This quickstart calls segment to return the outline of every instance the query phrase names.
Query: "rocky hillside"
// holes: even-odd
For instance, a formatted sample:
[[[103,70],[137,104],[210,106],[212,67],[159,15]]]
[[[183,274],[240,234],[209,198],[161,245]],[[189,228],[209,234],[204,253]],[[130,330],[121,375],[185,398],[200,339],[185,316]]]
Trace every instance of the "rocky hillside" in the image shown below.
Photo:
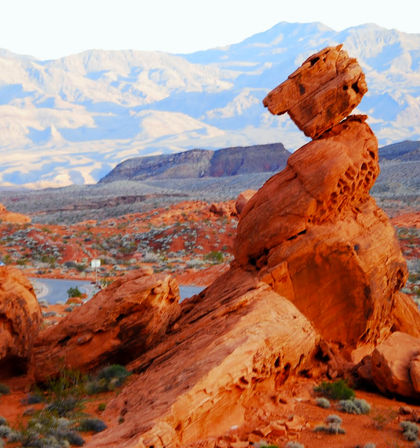
[[[411,161],[420,161],[420,141],[405,141],[387,145],[379,149],[380,160],[388,160]]]
[[[300,63],[320,47],[342,43],[352,57],[357,57],[365,71],[369,89],[358,110],[369,114],[372,126],[382,145],[406,139],[420,139],[420,84],[419,63],[420,34],[409,34],[382,28],[372,24],[355,27],[337,32],[319,23],[300,24],[282,22],[270,29],[230,46],[184,55],[134,51],[89,51],[56,60],[43,61],[30,57],[13,54],[5,50],[0,51],[0,148],[2,155],[0,170],[0,185],[34,184],[42,186],[94,183],[122,161],[133,157],[184,151],[193,148],[214,148],[263,144],[280,141],[291,151],[307,141],[288,119],[277,119],[264,110],[261,101],[273,85],[288,75],[290,66]]]
[[[284,168],[291,153],[285,149],[281,143],[276,144],[258,145],[247,147],[226,148],[215,151],[207,150],[192,150],[175,154],[135,158],[127,160],[119,164],[99,182],[104,183],[125,180],[144,180],[149,178],[170,179],[187,178],[220,177],[233,176],[243,174],[278,171]]]

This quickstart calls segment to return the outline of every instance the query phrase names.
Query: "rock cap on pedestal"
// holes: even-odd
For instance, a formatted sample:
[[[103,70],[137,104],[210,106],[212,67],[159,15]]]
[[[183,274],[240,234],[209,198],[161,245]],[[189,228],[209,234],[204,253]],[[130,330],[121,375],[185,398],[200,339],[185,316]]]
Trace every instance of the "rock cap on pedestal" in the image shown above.
[[[350,58],[346,51],[342,50],[342,44],[335,47],[328,47],[311,56],[284,82],[271,91],[262,102],[273,115],[280,115],[287,112],[298,127],[309,137],[315,139],[348,116],[360,102],[363,96],[368,91],[362,69],[355,58]]]

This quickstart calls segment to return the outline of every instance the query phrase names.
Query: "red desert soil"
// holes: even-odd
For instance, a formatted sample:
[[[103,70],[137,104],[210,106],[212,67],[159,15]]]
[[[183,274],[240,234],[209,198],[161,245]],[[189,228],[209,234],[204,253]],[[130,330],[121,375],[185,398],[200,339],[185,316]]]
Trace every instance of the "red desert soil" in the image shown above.
[[[291,378],[285,385],[281,395],[273,396],[271,402],[262,401],[265,394],[255,394],[254,413],[247,416],[246,423],[238,428],[232,428],[225,436],[217,438],[217,447],[225,447],[242,448],[261,441],[282,447],[290,440],[298,441],[308,448],[354,448],[358,445],[362,446],[367,442],[375,443],[377,448],[386,448],[395,447],[406,448],[413,447],[413,443],[403,440],[399,422],[411,418],[420,418],[420,405],[410,404],[394,399],[390,399],[373,392],[357,390],[355,396],[366,400],[371,406],[370,415],[353,415],[340,412],[335,409],[333,400],[331,409],[322,409],[315,404],[316,396],[313,391],[315,381],[303,378]],[[11,426],[19,426],[26,418],[21,416],[29,408],[39,409],[43,405],[23,405],[21,401],[27,396],[25,378],[14,378],[3,382],[11,387],[11,394],[0,396],[0,415],[6,418]],[[109,425],[114,419],[118,421],[119,415],[110,415],[98,410],[98,405],[102,403],[106,404],[120,392],[118,391],[99,394],[88,398],[85,403],[84,412],[103,420]],[[337,414],[343,419],[342,428],[346,430],[346,435],[329,435],[312,431],[316,426],[324,424],[325,418],[331,414]],[[137,375],[131,375],[126,384],[134,382]],[[83,433],[84,440],[89,440],[92,434]],[[401,408],[412,413],[404,415]],[[284,427],[288,428],[288,437],[285,436]]]

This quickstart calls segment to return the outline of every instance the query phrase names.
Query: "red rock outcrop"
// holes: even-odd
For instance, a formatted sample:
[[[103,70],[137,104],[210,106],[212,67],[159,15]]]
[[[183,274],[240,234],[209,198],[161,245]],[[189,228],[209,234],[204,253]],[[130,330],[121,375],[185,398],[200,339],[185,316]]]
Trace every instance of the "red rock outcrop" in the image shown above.
[[[126,363],[154,345],[162,338],[168,327],[178,316],[180,312],[178,284],[167,274],[152,275],[152,269],[145,269],[135,271],[114,282],[107,288],[99,293],[88,302],[54,326],[48,328],[39,333],[34,345],[31,372],[34,378],[39,381],[58,374],[65,367],[87,371],[104,364],[113,362]]]
[[[258,271],[260,278],[269,282],[276,291],[291,300],[311,321],[324,338],[355,348],[360,343],[375,343],[383,338],[395,323],[399,308],[396,293],[404,284],[407,278],[407,271],[393,227],[384,212],[377,207],[369,192],[379,172],[376,139],[363,117],[356,116],[349,118],[295,152],[289,159],[287,168],[271,178],[246,205],[239,222],[234,252],[236,260],[243,268]],[[420,317],[415,313],[415,325],[410,332],[419,335]],[[352,320],[337,317],[352,315]]]
[[[16,224],[24,224],[29,223],[31,222],[31,218],[25,215],[8,211],[4,205],[0,203],[0,221]]]
[[[247,203],[241,212],[231,268],[204,291],[181,304],[181,313],[175,322],[164,323],[165,338],[153,346],[135,345],[139,357],[127,366],[138,375],[107,406],[104,416],[110,427],[87,442],[89,447],[178,447],[196,443],[201,446],[199,441],[228,431],[231,427],[239,426],[256,413],[261,403],[278,402],[278,397],[288,377],[301,373],[316,375],[316,354],[325,353],[332,358],[337,353],[349,364],[358,360],[399,328],[417,337],[420,330],[420,314],[399,291],[406,279],[407,272],[392,225],[368,193],[379,172],[376,139],[362,115],[351,117],[341,122],[358,102],[366,89],[360,66],[338,47],[324,50],[310,58],[275,93],[269,94],[270,108],[277,113],[288,111],[307,134],[317,138],[291,155],[285,170],[272,177]],[[60,341],[75,347],[81,332],[68,333],[68,323],[53,345],[58,360]],[[41,363],[49,354],[37,351],[36,356]],[[99,340],[105,345],[115,338],[112,334]],[[83,315],[74,322],[95,321]],[[108,312],[116,316],[113,303]],[[96,303],[89,312],[95,313]]]
[[[209,208],[209,212],[215,214],[219,216],[226,216],[228,217],[237,215],[236,209],[233,201],[228,201],[230,202],[212,203]]]
[[[238,216],[240,215],[248,202],[255,194],[257,192],[254,190],[249,190],[251,189],[243,191],[239,194],[235,202],[235,208]]]
[[[182,304],[183,313],[163,342],[134,361],[128,367],[140,375],[108,405],[104,417],[113,416],[112,421],[117,421],[119,415],[124,417],[124,423],[112,427],[92,439],[88,445],[92,447],[112,446],[131,447],[167,447],[184,446],[201,438],[224,433],[233,425],[241,425],[254,409],[256,393],[265,396],[275,396],[288,376],[307,367],[316,349],[318,336],[308,321],[291,302],[277,294],[265,284],[258,281],[255,276],[238,269],[228,272],[199,296]]]
[[[420,353],[420,338],[416,338],[404,333],[399,332],[395,332],[382,343],[376,347],[371,356],[371,371],[372,379],[376,386],[383,392],[411,398],[420,398],[420,391],[418,388],[418,357]]]
[[[25,371],[27,363],[31,353],[34,338],[38,331],[41,323],[42,317],[41,310],[32,286],[28,279],[17,269],[5,266],[0,268],[0,376],[6,376],[13,373]]]
[[[360,102],[367,89],[364,73],[355,58],[349,58],[346,52],[342,49],[342,45],[325,48],[318,53],[311,56],[284,82],[268,94],[263,103],[273,114],[278,115],[288,112],[293,121],[308,137],[316,138],[348,116]]]

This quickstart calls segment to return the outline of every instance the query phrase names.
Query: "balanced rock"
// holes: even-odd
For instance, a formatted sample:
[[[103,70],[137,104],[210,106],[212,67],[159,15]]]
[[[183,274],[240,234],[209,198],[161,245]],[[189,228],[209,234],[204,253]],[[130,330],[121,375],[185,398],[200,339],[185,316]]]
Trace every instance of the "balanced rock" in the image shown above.
[[[404,328],[414,336],[420,336],[420,315],[399,292],[407,277],[407,271],[393,228],[385,214],[376,205],[369,192],[379,172],[376,138],[362,116],[350,117],[341,122],[360,99],[366,89],[360,67],[339,48],[327,49],[310,58],[290,79],[287,87],[280,89],[284,109],[301,118],[307,133],[318,139],[296,151],[289,159],[286,169],[272,177],[247,203],[241,212],[231,268],[204,291],[181,304],[181,315],[166,328],[165,338],[146,351],[142,351],[127,367],[135,373],[131,382],[107,406],[104,416],[110,423],[109,429],[92,437],[86,445],[95,448],[122,446],[126,448],[198,446],[207,446],[205,440],[227,432],[230,428],[248,423],[249,416],[256,416],[256,410],[268,413],[270,405],[278,407],[278,396],[289,386],[285,383],[300,373],[316,375],[319,354],[338,352],[349,364],[355,351],[365,352],[384,340],[391,332]],[[292,423],[281,428],[281,432],[297,430]],[[278,101],[278,94],[272,96],[272,104]]]
[[[4,205],[0,203],[0,221],[1,221],[14,224],[26,224],[31,222],[31,218],[27,216],[19,213],[16,213],[8,211]]]
[[[418,359],[417,357],[420,353],[420,339],[401,332],[394,332],[382,343],[376,347],[372,354],[371,358],[372,380],[381,392],[413,398],[420,398],[420,391],[415,388],[414,383],[418,387],[418,377],[416,376]],[[415,382],[413,383],[410,373],[412,369]]]
[[[4,266],[0,268],[0,376],[24,372],[30,356],[34,339],[39,329],[42,319],[41,309],[38,302],[31,284],[27,278],[17,269]]]
[[[289,158],[287,167],[268,181],[249,202],[240,217],[234,248],[235,260],[245,269],[253,269],[279,293],[291,300],[312,323],[325,339],[355,348],[360,343],[376,343],[385,337],[398,319],[401,299],[395,295],[407,280],[406,263],[402,256],[394,229],[385,213],[377,207],[369,192],[379,172],[376,138],[362,116],[352,116],[315,140],[300,148]],[[412,317],[417,324],[409,331],[418,336],[420,329],[420,316],[416,311]]]
[[[38,381],[56,375],[65,367],[86,371],[93,369],[106,363],[126,363],[157,343],[165,333],[167,328],[178,316],[180,312],[178,285],[171,276],[163,274],[152,275],[152,269],[147,270],[137,270],[114,282],[56,325],[43,330],[36,339],[33,352],[32,375]]]
[[[272,114],[278,115],[288,112],[293,121],[308,137],[316,138],[348,116],[360,102],[363,96],[367,91],[367,87],[364,74],[356,59],[349,57],[346,51],[342,50],[342,44],[335,47],[329,47],[311,56],[284,82],[269,93],[263,102]]]

